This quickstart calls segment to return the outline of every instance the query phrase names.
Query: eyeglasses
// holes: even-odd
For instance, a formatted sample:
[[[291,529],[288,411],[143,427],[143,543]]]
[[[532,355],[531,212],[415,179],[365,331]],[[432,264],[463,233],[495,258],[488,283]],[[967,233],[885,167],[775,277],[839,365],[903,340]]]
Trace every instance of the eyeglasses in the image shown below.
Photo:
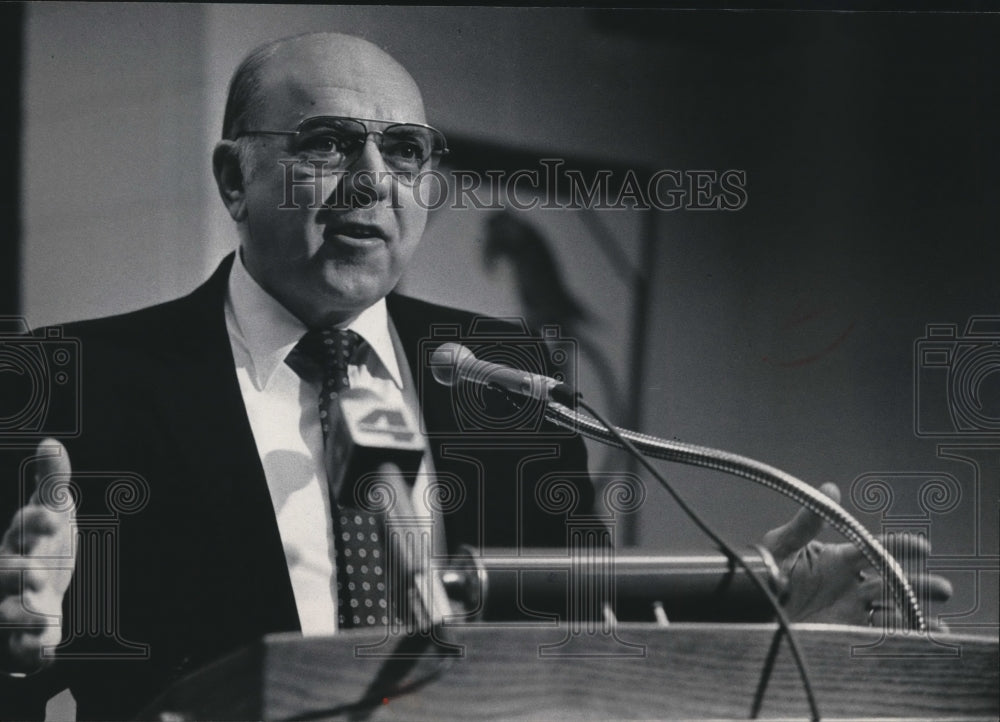
[[[292,144],[293,150],[314,167],[335,170],[346,168],[355,162],[362,152],[369,136],[374,136],[387,168],[410,177],[424,170],[426,166],[448,152],[446,140],[442,133],[430,126],[414,123],[392,123],[387,121],[330,116],[318,116],[304,119],[294,131],[266,130],[247,130],[237,133],[235,138],[247,135],[285,135],[293,137]],[[370,129],[370,124],[383,124],[382,130]]]

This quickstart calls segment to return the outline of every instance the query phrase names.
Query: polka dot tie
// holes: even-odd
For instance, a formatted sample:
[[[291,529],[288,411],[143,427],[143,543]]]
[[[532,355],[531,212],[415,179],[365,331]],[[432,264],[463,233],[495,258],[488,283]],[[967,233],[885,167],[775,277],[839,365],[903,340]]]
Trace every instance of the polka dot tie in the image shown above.
[[[353,508],[352,479],[346,479],[339,499],[331,498],[336,557],[339,627],[344,628],[383,625],[388,623],[384,542],[385,514]],[[325,444],[332,443],[330,432],[333,415],[339,413],[338,394],[349,386],[348,369],[352,358],[364,342],[355,332],[347,330],[325,329],[307,333],[285,360],[301,377],[312,380],[321,379],[322,385],[318,403]],[[331,470],[327,477],[335,478]]]

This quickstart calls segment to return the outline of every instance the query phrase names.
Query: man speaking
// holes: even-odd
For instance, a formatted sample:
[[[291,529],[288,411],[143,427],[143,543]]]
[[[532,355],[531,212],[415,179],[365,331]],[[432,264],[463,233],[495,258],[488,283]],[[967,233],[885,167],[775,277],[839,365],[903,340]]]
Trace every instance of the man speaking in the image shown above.
[[[448,147],[443,134],[428,125],[420,92],[410,75],[380,48],[358,38],[321,32],[279,40],[255,50],[238,68],[229,87],[222,137],[211,158],[220,196],[239,230],[240,246],[206,283],[185,298],[122,316],[68,325],[63,332],[80,343],[80,434],[61,443],[50,439],[1,481],[2,523],[8,526],[0,553],[0,714],[41,716],[46,696],[68,684],[76,698],[79,719],[129,718],[177,678],[269,632],[298,630],[310,635],[387,623],[394,612],[385,601],[381,518],[362,509],[345,476],[342,450],[330,448],[345,414],[343,401],[363,392],[420,427],[419,444],[400,467],[414,512],[436,520],[437,546],[566,546],[566,514],[586,514],[594,503],[581,438],[545,424],[511,437],[501,427],[468,429],[449,389],[435,382],[426,361],[441,328],[471,334],[472,315],[392,294],[426,227],[423,175]],[[815,519],[802,514],[766,539],[780,561],[791,560],[820,528]],[[556,514],[535,494],[540,479],[566,471],[576,487],[574,508]],[[879,589],[833,586],[845,617],[860,615]],[[840,549],[825,560],[840,579],[855,579],[858,560]],[[826,606],[814,580],[805,579],[811,606],[799,616],[819,615]],[[435,490],[443,485],[454,492],[446,504]]]
[[[75,618],[95,616],[94,604],[115,605],[98,620],[101,634],[66,632],[51,671],[6,682],[16,696],[69,683],[83,719],[129,717],[174,679],[265,633],[292,629],[318,634],[385,621],[377,548],[361,549],[340,542],[379,535],[368,514],[353,514],[352,500],[328,491],[326,435],[344,389],[363,389],[422,420],[426,450],[412,479],[414,506],[442,516],[447,546],[566,545],[563,520],[539,507],[531,490],[541,476],[556,469],[586,469],[581,440],[542,428],[526,443],[501,445],[484,436],[463,445],[450,390],[434,382],[420,354],[437,327],[468,329],[472,316],[390,294],[419,243],[428,216],[419,177],[447,147],[443,135],[427,125],[420,92],[410,75],[381,49],[361,39],[332,34],[312,34],[274,42],[254,51],[237,69],[229,90],[223,132],[212,158],[220,196],[239,230],[241,246],[204,285],[183,299],[123,316],[67,326],[64,335],[81,340],[80,438],[41,445],[34,460],[5,480],[4,524],[22,504],[6,535],[0,670],[31,673],[46,661],[40,650],[60,644],[58,617],[65,600],[66,629],[76,629]],[[117,567],[107,589],[87,584],[107,571],[81,547],[71,587],[69,570],[47,568],[38,560],[72,548],[69,510],[55,510],[32,496],[32,481],[68,477],[72,469],[77,519],[107,517],[111,477],[126,471],[143,508],[121,514],[114,540]],[[430,479],[461,480],[460,503],[434,510]],[[579,510],[591,507],[592,490],[580,484]],[[350,585],[375,595],[348,595]],[[362,552],[370,563],[349,563]]]

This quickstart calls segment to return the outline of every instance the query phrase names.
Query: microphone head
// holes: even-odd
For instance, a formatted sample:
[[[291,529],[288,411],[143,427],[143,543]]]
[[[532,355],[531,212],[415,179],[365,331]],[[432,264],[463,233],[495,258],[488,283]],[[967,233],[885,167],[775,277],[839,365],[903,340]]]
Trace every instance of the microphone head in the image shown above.
[[[431,371],[436,381],[446,386],[454,386],[458,380],[458,371],[460,367],[476,359],[475,355],[467,348],[460,344],[449,342],[442,344],[432,352],[430,359]]]

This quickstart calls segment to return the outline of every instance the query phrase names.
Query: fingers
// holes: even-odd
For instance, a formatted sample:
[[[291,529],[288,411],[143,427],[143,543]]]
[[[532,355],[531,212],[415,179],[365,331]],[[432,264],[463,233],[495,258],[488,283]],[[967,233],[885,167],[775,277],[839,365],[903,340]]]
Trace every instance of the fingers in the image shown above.
[[[907,574],[911,584],[920,598],[935,601],[947,601],[954,591],[951,583],[943,576],[925,573],[928,558],[931,552],[931,546],[926,536],[918,534],[892,534],[882,536],[881,540],[886,549],[896,560]]]
[[[859,582],[856,592],[859,607],[868,610],[876,606],[892,606],[894,601],[887,597],[887,591],[881,579],[876,576],[872,578],[865,578]]]
[[[43,492],[43,485],[62,482],[69,483],[71,475],[71,466],[68,453],[63,445],[58,441],[52,438],[46,438],[38,444],[34,478],[34,492],[28,504],[37,504],[46,500],[46,496]]]
[[[18,627],[13,631],[37,635],[44,632],[48,627],[60,627],[60,608],[53,606],[52,594],[45,593],[26,595],[24,597],[12,596],[5,598],[0,604],[0,618],[6,627]]]
[[[885,606],[877,603],[868,608],[866,618],[867,626],[883,629],[887,631],[901,630],[903,619],[897,607],[893,606]]]
[[[0,560],[5,568],[18,557],[33,557],[44,567],[46,558],[64,557],[72,553],[75,513],[75,506],[71,481],[68,454],[62,444],[52,439],[46,439],[38,445],[38,455],[33,463],[35,488],[27,504],[16,512],[0,543]]]
[[[0,654],[0,671],[32,673],[54,661],[46,652],[59,644],[62,634],[61,616],[64,587],[56,581],[58,577],[68,575],[69,569],[60,570],[39,568],[37,560],[31,557],[21,556],[0,560]]]
[[[904,533],[902,534],[883,534],[879,536],[879,541],[885,548],[900,564],[905,569],[911,565],[922,565],[931,552],[931,544],[924,535]]]
[[[0,637],[0,664],[4,671],[30,673],[49,665],[53,660],[51,656],[45,654],[45,649],[51,649],[59,644],[62,634],[60,617],[56,614],[38,612],[34,609],[53,609],[55,600],[47,598],[52,594],[34,595],[29,599],[19,596],[6,597],[0,605],[0,621],[9,631]]]
[[[10,555],[26,555],[34,552],[44,538],[59,530],[59,519],[56,514],[40,506],[27,506],[16,512],[4,537],[2,548],[3,553]]]
[[[54,647],[60,641],[62,601],[74,568],[75,506],[70,477],[71,470],[68,454],[62,444],[53,439],[46,439],[39,444],[34,462],[34,490],[26,505],[16,512],[0,544],[0,668],[10,671],[31,672],[52,662],[42,654],[45,649]]]
[[[803,508],[798,511],[791,521],[782,526],[767,533],[763,540],[763,546],[769,550],[779,564],[805,546],[820,533],[824,524],[822,518],[807,509]],[[837,503],[840,501],[840,492],[838,487],[830,482],[820,486],[820,491]]]
[[[818,487],[820,491],[836,503],[840,504],[841,494],[839,488],[835,483],[827,482]]]
[[[880,541],[904,571],[918,598],[938,602],[948,601],[953,593],[953,587],[949,580],[943,576],[926,573],[926,563],[931,551],[931,545],[925,536],[914,534],[892,534],[880,536]],[[859,573],[864,577],[876,575],[874,571],[858,550],[854,549],[849,553],[856,561]]]
[[[879,541],[888,553],[893,557],[908,576],[917,576],[925,566],[931,551],[931,545],[924,535],[906,534],[884,534],[879,536]],[[854,566],[854,571],[859,573],[871,570],[871,565],[860,549],[852,545],[848,547],[844,547],[844,559]]]
[[[942,602],[947,601],[951,597],[953,590],[951,583],[944,577],[938,575],[922,574],[913,576],[908,579],[913,589],[919,600]]]
[[[939,602],[947,601],[951,597],[953,590],[952,584],[944,576],[929,574],[921,574],[908,578],[909,582],[918,599]],[[859,585],[858,594],[872,603],[884,598],[888,598],[887,594],[883,595],[884,584],[881,578],[872,572],[872,577],[864,576]]]
[[[929,575],[921,579],[925,585],[924,589],[928,597],[933,601],[941,602],[949,600],[953,593],[953,587],[949,580],[939,575]]]
[[[902,628],[903,619],[898,600],[891,598],[887,588],[878,576],[862,577],[856,591],[856,599],[865,612],[865,622],[869,626],[897,629]],[[952,591],[951,583],[942,576],[926,574],[910,578],[911,585],[926,614],[930,613],[925,605],[928,601],[943,602],[950,598]],[[938,624],[932,626],[943,630],[943,625]]]

